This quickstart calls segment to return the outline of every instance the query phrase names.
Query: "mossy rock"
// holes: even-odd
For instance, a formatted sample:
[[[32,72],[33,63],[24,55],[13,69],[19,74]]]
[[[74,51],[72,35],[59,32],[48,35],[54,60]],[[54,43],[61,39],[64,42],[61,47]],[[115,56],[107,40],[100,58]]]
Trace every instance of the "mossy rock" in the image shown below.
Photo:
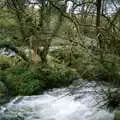
[[[116,111],[118,112],[115,112],[114,120],[120,120],[120,111]]]

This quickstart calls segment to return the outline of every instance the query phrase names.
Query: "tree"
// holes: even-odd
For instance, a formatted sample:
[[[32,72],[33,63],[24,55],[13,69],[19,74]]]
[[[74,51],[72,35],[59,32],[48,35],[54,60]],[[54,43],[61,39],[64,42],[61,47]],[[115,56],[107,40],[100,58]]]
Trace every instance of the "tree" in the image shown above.
[[[30,4],[25,4],[25,1],[23,0],[22,1],[16,0],[7,0],[7,4],[8,8],[15,17],[16,22],[18,25],[18,30],[20,33],[21,34],[20,41],[22,41],[21,47],[22,46],[26,46],[33,51],[32,54],[32,58],[33,64],[35,61],[35,56],[38,55],[40,56],[41,60],[43,63],[47,63],[47,59],[46,59],[49,49],[51,42],[53,38],[59,29],[62,20],[62,16],[60,12],[56,11],[52,5],[51,6],[51,2],[42,1],[37,4],[39,6],[38,10],[36,9],[35,8],[35,4],[32,5],[32,7],[30,7]]]

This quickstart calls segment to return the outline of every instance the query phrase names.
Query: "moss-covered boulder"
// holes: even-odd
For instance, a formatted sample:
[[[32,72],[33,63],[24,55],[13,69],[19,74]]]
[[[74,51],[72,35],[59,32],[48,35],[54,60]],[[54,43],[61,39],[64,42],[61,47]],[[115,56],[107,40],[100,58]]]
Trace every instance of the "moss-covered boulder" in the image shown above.
[[[120,111],[116,111],[118,112],[115,112],[114,120],[120,120]]]

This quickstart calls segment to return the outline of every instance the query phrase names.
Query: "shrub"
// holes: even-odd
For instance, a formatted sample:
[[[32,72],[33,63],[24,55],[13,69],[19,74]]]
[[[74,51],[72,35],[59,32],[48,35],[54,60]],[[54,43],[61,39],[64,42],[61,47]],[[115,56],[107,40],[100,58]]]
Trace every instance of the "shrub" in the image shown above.
[[[37,75],[30,70],[31,69],[24,67],[22,67],[18,66],[20,67],[15,67],[11,68],[6,72],[7,78],[7,83],[11,89],[13,93],[13,95],[18,95],[16,94],[23,95],[27,95],[36,94],[34,93],[38,91],[39,90],[40,90],[41,87],[43,87],[43,85],[42,81],[39,80],[38,75]]]
[[[70,68],[66,68],[65,66],[57,64],[52,67],[48,65],[43,67],[41,64],[37,64],[30,67],[26,66],[18,66],[10,68],[5,72],[7,77],[6,79],[6,83],[8,84],[10,89],[11,89],[13,95],[28,95],[37,94],[41,92],[41,90],[46,89],[57,87],[63,87],[68,85],[75,79],[76,75],[76,73],[72,70]]]
[[[83,79],[87,79],[102,80],[115,83],[116,84],[120,85],[120,57],[117,56],[112,54],[107,54],[109,53],[104,54],[102,59],[101,60],[100,55],[96,55],[91,51],[89,54],[88,50],[83,50],[83,52],[81,48],[81,50],[76,47],[73,52],[71,57],[72,57],[71,63],[70,67],[74,68],[80,75]],[[66,58],[65,53],[66,55],[67,49],[66,52],[62,49],[59,49],[59,50],[51,52],[51,55],[58,59],[61,63],[63,60],[65,64],[68,65],[69,59],[69,57],[68,56],[66,60]]]
[[[54,64],[54,66],[47,66],[41,69],[37,69],[36,72],[38,75],[39,73],[39,79],[44,81],[46,89],[47,88],[61,87],[69,85],[73,80],[74,79],[76,79],[77,73],[69,68],[64,66],[60,64]]]

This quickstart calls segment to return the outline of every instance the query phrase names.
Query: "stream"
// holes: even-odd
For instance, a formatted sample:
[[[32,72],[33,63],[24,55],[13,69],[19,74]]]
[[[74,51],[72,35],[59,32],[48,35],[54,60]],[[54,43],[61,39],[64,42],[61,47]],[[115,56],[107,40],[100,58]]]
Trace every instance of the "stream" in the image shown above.
[[[82,80],[80,81],[75,83],[69,87],[68,88],[54,89],[47,91],[40,95],[34,96],[19,96],[10,101],[9,103],[3,106],[1,106],[0,111],[0,120],[113,120],[114,115],[107,110],[106,107],[100,107],[105,103],[104,98],[105,96],[103,92],[104,92],[108,89],[108,85],[103,83],[97,83],[94,81],[89,82],[87,81]]]

